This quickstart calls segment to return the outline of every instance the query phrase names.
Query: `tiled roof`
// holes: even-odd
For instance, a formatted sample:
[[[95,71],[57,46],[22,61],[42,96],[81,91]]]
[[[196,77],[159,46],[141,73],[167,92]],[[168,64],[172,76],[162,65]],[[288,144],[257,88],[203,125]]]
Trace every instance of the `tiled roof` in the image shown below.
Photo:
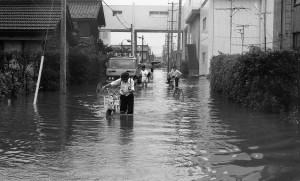
[[[83,18],[92,19],[97,19],[99,13],[100,7],[100,2],[94,2],[90,1],[84,2],[76,2],[72,1],[67,3],[70,9],[70,13],[72,18],[75,19],[85,19]]]
[[[54,30],[58,24],[60,20],[60,16],[61,10],[60,6],[56,4],[52,8],[50,3],[50,5],[43,4],[36,5],[38,4],[24,4],[12,4],[6,5],[0,4],[0,30],[45,30],[49,29],[50,30]]]
[[[96,20],[98,26],[104,26],[106,25],[103,8],[102,1],[96,0],[67,0],[69,8],[70,8],[70,12],[72,19],[77,20],[85,19],[89,19]]]

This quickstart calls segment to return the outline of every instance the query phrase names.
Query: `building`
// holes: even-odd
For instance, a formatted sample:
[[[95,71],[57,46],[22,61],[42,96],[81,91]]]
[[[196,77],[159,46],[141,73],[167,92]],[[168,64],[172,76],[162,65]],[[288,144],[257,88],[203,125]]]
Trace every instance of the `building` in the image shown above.
[[[278,20],[274,23],[274,30],[273,34],[274,38],[273,44],[274,50],[291,49],[300,50],[300,0],[274,0],[275,5],[274,6],[274,19]]]
[[[210,60],[212,57],[221,53],[229,54],[242,53],[249,50],[249,47],[253,46],[257,46],[263,49],[273,48],[273,26],[274,4],[273,0],[220,0],[187,0],[184,5],[183,10],[183,19],[185,23],[183,30],[183,45],[184,43],[183,55],[188,62],[189,60],[189,75],[205,75],[209,74]],[[198,64],[198,68],[193,68]]]
[[[29,0],[0,0],[0,44],[0,50],[7,51],[12,51],[43,50],[46,40],[50,39],[54,36],[60,33],[61,9],[60,1],[53,1],[53,7],[50,1],[42,0],[38,2],[34,2]],[[72,35],[73,29],[73,25],[69,11],[67,10],[67,38],[68,42],[72,42],[73,38]]]
[[[131,33],[131,24],[134,29],[134,49],[137,50],[137,45],[142,41],[138,40],[139,37],[139,33],[166,33],[168,30],[168,21],[170,17],[169,8],[166,1],[166,6],[159,6],[131,5],[116,5],[104,6],[104,11],[106,22],[106,26],[100,30],[100,37],[105,44],[111,45],[111,36],[112,32],[126,32]],[[175,23],[173,27],[178,27]],[[122,40],[121,38],[120,44]]]
[[[74,28],[78,31],[79,37],[87,43],[91,43],[91,38],[92,36],[95,40],[99,39],[99,30],[100,28],[105,26],[106,25],[103,8],[102,1],[94,0],[67,0],[68,4],[70,8],[70,13],[74,24]]]

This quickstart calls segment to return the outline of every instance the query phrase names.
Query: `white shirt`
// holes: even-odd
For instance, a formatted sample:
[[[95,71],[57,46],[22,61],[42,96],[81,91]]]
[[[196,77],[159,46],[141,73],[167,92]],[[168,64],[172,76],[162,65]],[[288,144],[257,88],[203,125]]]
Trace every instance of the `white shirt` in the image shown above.
[[[179,77],[182,73],[178,70],[176,69],[174,72],[173,68],[170,72],[170,76],[172,77],[173,76]]]
[[[130,78],[128,79],[127,83],[126,83],[120,80],[122,79],[120,78],[110,83],[113,86],[120,85],[120,90],[123,90],[123,95],[127,96],[132,92],[129,92],[129,90],[133,90],[134,92],[134,80]]]
[[[145,70],[141,70],[141,74],[143,78],[144,76],[146,78],[148,74],[148,72],[145,68]]]

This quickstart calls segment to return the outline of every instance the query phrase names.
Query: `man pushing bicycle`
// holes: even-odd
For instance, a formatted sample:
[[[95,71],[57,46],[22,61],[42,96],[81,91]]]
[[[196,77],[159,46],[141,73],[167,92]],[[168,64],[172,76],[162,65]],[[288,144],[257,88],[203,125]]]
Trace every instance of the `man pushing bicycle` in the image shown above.
[[[133,92],[135,91],[134,86],[134,80],[131,78],[129,78],[129,73],[127,72],[125,72],[121,74],[121,78],[118,79],[102,87],[102,89],[104,89],[110,86],[115,86],[120,85],[120,113],[125,115],[127,110],[127,114],[133,114],[134,102],[134,97]]]
[[[167,83],[169,84],[171,83],[171,79],[175,79],[175,87],[178,87],[179,79],[179,77],[183,74],[178,70],[177,69],[176,65],[174,65],[172,70],[168,73]]]

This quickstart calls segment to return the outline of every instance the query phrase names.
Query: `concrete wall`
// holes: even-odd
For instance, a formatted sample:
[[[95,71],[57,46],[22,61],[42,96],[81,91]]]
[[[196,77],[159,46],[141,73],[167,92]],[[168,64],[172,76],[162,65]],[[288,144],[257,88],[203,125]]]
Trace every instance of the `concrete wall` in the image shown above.
[[[294,14],[293,15],[294,18],[293,23],[294,21],[293,28],[293,32],[296,33],[300,33],[300,5],[296,6],[295,6],[293,10],[294,10]]]
[[[104,6],[103,5],[106,22],[106,26],[101,28],[101,31],[109,30],[113,29],[123,31],[121,30],[126,30],[126,28],[130,28],[131,24],[135,25],[134,28],[138,30],[140,29],[155,30],[159,29],[162,30],[166,30],[167,28],[167,24],[168,16],[150,16],[149,13],[151,11],[161,11],[170,12],[168,11],[170,7],[169,7],[167,3],[166,6],[157,6],[129,5],[110,5],[111,9],[106,6]],[[115,11],[122,11],[122,14],[117,16],[113,16],[112,8]],[[174,11],[174,18],[176,21],[178,11]],[[175,30],[178,27],[177,22],[175,22],[174,27]]]
[[[294,45],[293,40],[298,32],[299,34],[300,32],[300,5],[296,6],[294,6],[294,1],[292,0],[274,0],[274,19],[278,21],[274,21],[274,30],[273,34],[274,38],[274,44],[273,42],[274,49],[278,50],[281,49],[290,49],[294,48]]]
[[[204,74],[205,76],[208,72],[207,70],[208,65],[209,49],[210,40],[213,40],[209,38],[210,36],[210,32],[212,32],[213,28],[212,26],[213,22],[213,18],[212,14],[210,14],[211,5],[213,2],[208,1],[203,4],[202,3],[202,7],[200,11],[200,27],[199,25],[200,33],[200,39],[199,59],[199,74],[202,75]]]

